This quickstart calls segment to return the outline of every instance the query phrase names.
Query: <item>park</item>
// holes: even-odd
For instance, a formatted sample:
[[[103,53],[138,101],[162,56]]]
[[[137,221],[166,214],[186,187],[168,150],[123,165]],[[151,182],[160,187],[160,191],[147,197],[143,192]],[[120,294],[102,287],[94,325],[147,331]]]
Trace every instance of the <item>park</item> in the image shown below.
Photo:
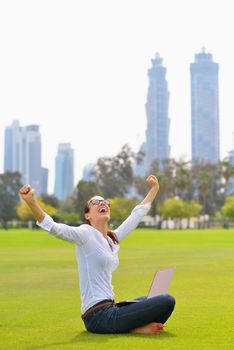
[[[42,230],[20,229],[0,230],[0,350],[56,350],[127,349],[154,349],[169,350],[173,349],[188,350],[230,349],[234,341],[234,310],[233,287],[234,252],[234,229],[174,230],[157,230],[153,228],[137,228],[122,242],[119,255],[120,265],[113,275],[113,280],[116,302],[147,294],[152,277],[156,270],[174,265],[176,270],[168,292],[176,298],[175,311],[166,324],[164,332],[156,335],[135,335],[131,334],[109,335],[93,334],[86,331],[80,316],[80,298],[78,282],[77,264],[75,258],[75,246],[50,236]]]

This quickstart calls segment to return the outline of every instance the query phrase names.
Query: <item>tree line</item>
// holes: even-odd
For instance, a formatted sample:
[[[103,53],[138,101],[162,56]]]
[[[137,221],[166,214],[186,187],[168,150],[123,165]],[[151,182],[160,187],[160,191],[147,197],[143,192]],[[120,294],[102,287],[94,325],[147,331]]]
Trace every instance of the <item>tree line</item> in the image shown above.
[[[207,214],[211,217],[220,216],[229,217],[234,217],[234,197],[232,196],[231,181],[234,175],[234,168],[227,158],[223,159],[218,164],[186,161],[182,158],[177,160],[172,158],[166,159],[160,164],[155,160],[147,173],[142,176],[135,176],[135,166],[144,160],[144,154],[133,152],[128,145],[124,145],[118,154],[113,157],[103,157],[99,158],[91,174],[92,181],[79,180],[72,195],[65,200],[60,201],[53,195],[41,194],[39,201],[45,211],[59,221],[75,224],[83,221],[83,209],[87,199],[96,194],[111,199],[112,219],[117,222],[125,219],[129,212],[145,195],[148,189],[144,179],[151,173],[158,177],[160,189],[157,197],[151,208],[150,215],[154,216],[158,214],[163,218],[190,217]],[[18,194],[19,189],[22,185],[21,180],[21,174],[17,172],[8,172],[0,175],[0,222],[3,227],[10,221],[17,219],[24,221],[32,220],[31,214],[26,205],[20,202]]]

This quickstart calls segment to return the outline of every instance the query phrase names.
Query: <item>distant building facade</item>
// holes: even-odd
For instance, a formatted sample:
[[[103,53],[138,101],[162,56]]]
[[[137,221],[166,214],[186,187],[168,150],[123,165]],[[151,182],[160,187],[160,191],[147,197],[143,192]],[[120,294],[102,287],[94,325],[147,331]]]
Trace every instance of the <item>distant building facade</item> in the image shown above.
[[[139,155],[140,153],[141,158],[139,162],[135,163],[134,170],[134,175],[136,176],[145,177],[148,173],[149,169],[146,168],[146,142],[143,142],[140,147],[138,151]]]
[[[92,163],[90,163],[86,165],[83,169],[82,179],[86,181],[95,181],[95,176],[94,172],[95,170],[96,164]]]
[[[213,61],[211,53],[206,53],[204,47],[202,52],[195,55],[195,62],[190,64],[191,82],[191,117],[192,121],[191,125],[192,129],[192,162],[198,161],[205,162],[218,163],[220,158],[219,131],[219,92],[218,77],[219,65]]]
[[[41,191],[43,194],[47,194],[48,192],[48,168],[41,168]]]
[[[55,161],[55,182],[54,193],[56,197],[60,200],[66,199],[70,195],[71,195],[74,189],[74,151],[71,147],[71,143],[62,143],[58,145],[58,150],[57,155]]]
[[[163,160],[170,157],[169,134],[169,130],[170,122],[168,114],[169,97],[168,84],[166,78],[166,68],[162,65],[163,60],[157,53],[156,56],[152,61],[152,67],[148,71],[149,83],[146,106],[147,123],[146,138],[145,151],[145,168],[147,172],[149,170],[153,161],[157,160],[159,165],[162,165]]]
[[[4,172],[10,171],[11,172],[17,171],[21,173],[22,177],[21,181],[24,184],[29,184],[37,190],[37,194],[41,194],[43,189],[43,180],[46,184],[48,181],[48,168],[46,174],[42,179],[43,168],[41,166],[41,136],[38,125],[29,125],[25,127],[20,127],[19,121],[15,120],[11,125],[5,128],[4,160]]]
[[[229,195],[233,195],[234,193],[234,176],[232,176],[229,180],[229,184],[227,190],[227,194]],[[231,150],[229,153],[228,160],[229,158],[229,162],[233,165],[231,166],[234,166],[234,150]]]

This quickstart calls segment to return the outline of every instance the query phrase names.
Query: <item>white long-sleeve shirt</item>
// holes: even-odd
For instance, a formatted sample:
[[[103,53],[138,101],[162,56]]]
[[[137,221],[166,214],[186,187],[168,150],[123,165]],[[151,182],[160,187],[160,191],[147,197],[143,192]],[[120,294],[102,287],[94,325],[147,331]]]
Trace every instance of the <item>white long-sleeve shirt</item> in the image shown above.
[[[117,267],[119,263],[118,255],[119,245],[114,244],[110,236],[106,239],[100,231],[87,224],[83,224],[77,227],[70,226],[54,222],[50,216],[46,214],[42,222],[36,224],[56,237],[76,244],[76,254],[78,265],[82,306],[80,311],[83,313],[93,305],[105,299],[114,299],[114,295],[112,283],[112,273]],[[128,218],[116,229],[114,231],[120,241],[132,231],[136,227],[146,214],[150,207],[150,203],[138,205],[134,208]]]

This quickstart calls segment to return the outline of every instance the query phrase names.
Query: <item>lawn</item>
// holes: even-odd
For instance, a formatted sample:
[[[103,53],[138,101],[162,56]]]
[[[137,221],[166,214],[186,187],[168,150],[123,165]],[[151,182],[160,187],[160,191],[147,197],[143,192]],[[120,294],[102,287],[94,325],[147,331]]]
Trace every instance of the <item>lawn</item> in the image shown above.
[[[115,349],[124,350],[136,349],[185,350],[234,349],[234,230],[177,230],[173,231],[146,229],[138,229],[122,242],[120,252],[120,266],[113,276],[113,282],[117,301],[147,294],[155,270],[173,265],[177,268],[168,292],[175,296],[177,303],[174,313],[165,326],[165,332],[159,335],[97,335],[86,332],[80,317],[80,303],[77,268],[74,245],[59,240],[40,230],[0,230],[0,350],[88,350],[95,349],[106,350]]]

